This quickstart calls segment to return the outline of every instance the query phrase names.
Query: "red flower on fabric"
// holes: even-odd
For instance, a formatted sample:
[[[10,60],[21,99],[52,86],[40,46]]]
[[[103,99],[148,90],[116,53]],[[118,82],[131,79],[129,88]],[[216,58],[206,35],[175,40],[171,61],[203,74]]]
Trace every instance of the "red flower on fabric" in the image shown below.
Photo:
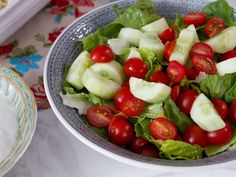
[[[64,29],[66,27],[62,27],[58,29],[57,29],[52,32],[48,34],[48,40],[52,42],[54,42]]]
[[[78,6],[83,6],[94,7],[94,4],[92,0],[73,0],[74,4]]]
[[[69,0],[52,0],[51,3],[53,6],[56,6],[60,8],[61,7],[66,7],[70,5],[70,4]]]
[[[34,84],[30,87],[33,92],[34,95],[36,100],[38,110],[39,109],[45,109],[50,108],[50,104],[48,102],[44,87],[43,83],[36,83],[38,84]]]
[[[76,7],[74,11],[74,16],[77,17],[81,16],[82,15],[86,13],[79,11],[78,7],[77,9]]]
[[[12,44],[8,44],[0,46],[0,55],[5,55],[11,53],[14,47]]]

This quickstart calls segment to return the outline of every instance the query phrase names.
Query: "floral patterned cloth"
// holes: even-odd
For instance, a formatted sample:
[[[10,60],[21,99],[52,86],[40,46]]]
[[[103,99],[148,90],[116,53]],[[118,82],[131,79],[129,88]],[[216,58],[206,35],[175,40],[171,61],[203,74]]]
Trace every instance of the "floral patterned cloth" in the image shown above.
[[[0,45],[0,64],[6,65],[10,67],[20,74],[26,82],[30,87],[33,92],[36,99],[38,110],[46,109],[50,107],[45,92],[43,82],[43,70],[45,59],[49,50],[53,43],[60,34],[65,28],[68,25],[73,21],[80,16],[93,9],[99,6],[109,2],[108,0],[51,0],[51,2],[34,17],[10,38],[4,44]]]

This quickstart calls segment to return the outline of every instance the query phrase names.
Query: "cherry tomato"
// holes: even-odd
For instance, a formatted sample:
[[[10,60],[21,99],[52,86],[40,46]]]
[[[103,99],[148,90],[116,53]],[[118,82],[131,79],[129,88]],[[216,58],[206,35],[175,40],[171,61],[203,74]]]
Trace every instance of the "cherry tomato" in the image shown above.
[[[229,109],[227,104],[222,100],[218,98],[214,98],[213,100],[212,98],[212,102],[215,108],[223,120],[227,119],[229,113]]]
[[[215,145],[223,145],[229,143],[229,142],[231,139],[233,134],[233,130],[231,126],[228,122],[226,122],[226,126],[223,128],[215,131],[209,132],[207,134],[207,138],[209,143]]]
[[[203,12],[193,12],[195,13],[190,13],[184,16],[183,18],[183,22],[188,25],[194,24],[195,28],[196,27],[203,25],[205,22],[207,17],[205,13]]]
[[[178,99],[178,106],[182,112],[183,111],[185,114],[189,114],[192,107],[192,105],[194,101],[198,95],[198,92],[194,90],[187,90],[185,91],[181,94],[180,95]]]
[[[149,126],[150,131],[154,138],[164,140],[171,139],[175,139],[175,138],[177,135],[177,130],[175,126],[172,122],[167,119],[163,117],[159,117],[151,121],[150,128]]]
[[[232,58],[236,57],[236,50],[232,50],[230,51],[229,51],[225,53],[220,57],[220,61],[222,61]]]
[[[198,54],[194,54],[191,58],[192,64],[195,69],[201,72],[205,72],[207,74],[215,74],[217,70],[216,71],[216,66],[213,60],[206,56]]]
[[[209,38],[214,36],[219,33],[225,29],[225,24],[223,20],[220,18],[217,17],[213,18],[207,21],[209,22],[206,23],[205,32],[206,34]]]
[[[125,145],[130,143],[133,138],[134,134],[134,131],[132,126],[124,116],[118,115],[114,117],[113,117],[109,124],[108,131],[110,137],[113,143],[120,145]]]
[[[159,158],[159,152],[157,148],[153,145],[149,143],[139,148],[136,152],[138,154],[149,157],[155,158]]]
[[[196,70],[189,67],[185,67],[185,71],[187,79],[191,80],[195,80],[198,75],[199,75],[199,71]]]
[[[166,43],[167,41],[171,41],[175,40],[175,30],[173,28],[169,28],[167,29],[159,35],[160,38],[163,43]]]
[[[90,55],[92,60],[95,62],[104,63],[112,61],[114,57],[114,54],[111,48],[107,46],[103,45],[101,45],[96,47],[92,50],[92,51]]]
[[[168,62],[169,60],[169,59],[174,49],[176,41],[169,41],[165,44],[164,51],[164,57],[165,57]]]
[[[131,94],[129,87],[121,87],[116,93],[114,99],[114,103],[117,109],[118,108],[120,111],[122,106],[122,105],[126,97],[128,97],[132,96],[132,92]]]
[[[212,48],[212,47],[205,43],[201,42],[196,42],[198,43],[195,43],[192,47],[190,51],[190,57],[193,57],[194,54],[198,54],[206,56],[210,58],[211,59],[213,59],[214,53],[213,49]]]
[[[147,141],[141,137],[134,137],[131,142],[130,147],[133,152],[137,152],[139,148],[140,148],[145,145],[148,144],[148,141]]]
[[[180,63],[176,61],[171,61],[173,62],[170,62],[167,68],[168,78],[169,76],[170,81],[172,81],[174,83],[179,83],[185,76],[185,70],[184,66],[180,64]]]
[[[169,85],[169,79],[167,75],[168,74],[166,74],[162,71],[160,70],[155,72],[150,76],[149,81],[152,82],[162,83],[166,85]]]
[[[127,76],[130,77],[143,78],[141,79],[145,78],[146,73],[148,72],[148,68],[146,64],[145,65],[144,61],[138,58],[131,58],[127,60],[124,65],[124,71]]]
[[[140,114],[143,110],[144,106],[144,102],[140,99],[137,98],[132,95],[128,97],[125,97],[125,98],[122,104],[121,105],[121,111],[127,116],[136,116]]]
[[[89,123],[95,127],[100,128],[102,128],[107,127],[112,117],[112,110],[109,108],[105,106],[93,106],[87,109],[87,119]]]
[[[175,86],[171,88],[171,97],[174,102],[177,102],[177,100],[181,92],[181,86],[179,85],[175,85]]]
[[[234,124],[236,125],[236,100],[235,100],[231,103],[230,110],[230,117]]]
[[[122,87],[129,87],[127,88],[131,87],[129,85],[129,81],[125,81],[122,85]]]
[[[203,148],[207,146],[207,132],[206,132],[199,127],[198,125],[194,124],[189,126],[185,129],[185,130],[183,134],[184,141],[185,141],[191,144],[196,144],[202,147]]]

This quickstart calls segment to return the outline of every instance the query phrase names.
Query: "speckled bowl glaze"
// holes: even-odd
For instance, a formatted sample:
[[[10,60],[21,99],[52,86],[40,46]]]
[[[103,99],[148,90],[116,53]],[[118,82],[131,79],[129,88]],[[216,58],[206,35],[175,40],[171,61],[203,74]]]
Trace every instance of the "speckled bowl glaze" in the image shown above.
[[[37,118],[37,109],[34,97],[31,91],[25,83],[18,74],[17,74],[12,70],[0,64],[0,97],[4,98],[4,100],[8,101],[13,108],[17,111],[18,120],[19,124],[19,134],[18,139],[14,147],[11,151],[6,158],[0,161],[0,176],[2,176],[14,166],[14,165],[24,153],[29,145],[33,136],[35,130]],[[0,115],[3,116],[5,115]]]
[[[147,168],[155,170],[183,170],[190,169],[216,167],[232,163],[236,158],[236,151],[231,151],[223,153],[210,157],[199,160],[187,161],[174,161],[150,158],[138,155],[117,146],[100,137],[94,133],[84,125],[77,111],[64,105],[63,104],[59,94],[61,91],[61,85],[63,81],[64,72],[64,68],[67,64],[71,64],[75,58],[82,50],[82,46],[75,46],[74,44],[77,39],[85,36],[93,32],[98,28],[110,23],[116,16],[116,15],[112,9],[113,4],[117,4],[123,8],[130,5],[136,1],[132,0],[127,0],[123,1],[117,1],[99,8],[81,17],[68,27],[60,36],[54,44],[49,53],[47,59],[44,72],[45,84],[46,92],[53,110],[59,119],[70,132],[80,140],[92,148],[112,158],[128,164],[143,168]],[[167,18],[174,18],[176,13],[184,14],[195,11],[200,11],[203,6],[207,4],[207,1],[201,0],[154,0],[157,12],[161,15]]]

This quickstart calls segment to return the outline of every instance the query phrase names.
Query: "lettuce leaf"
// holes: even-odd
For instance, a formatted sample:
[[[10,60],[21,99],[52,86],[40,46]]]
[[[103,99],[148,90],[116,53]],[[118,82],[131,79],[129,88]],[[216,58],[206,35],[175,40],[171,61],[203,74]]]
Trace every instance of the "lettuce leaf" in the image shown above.
[[[224,100],[229,103],[230,103],[234,100],[236,99],[236,83],[225,93],[224,98]]]
[[[186,25],[183,21],[183,16],[180,14],[176,14],[176,17],[174,21],[174,24],[173,24],[176,30],[177,29],[179,32],[186,27]]]
[[[203,8],[203,13],[204,11],[207,15],[208,19],[215,17],[218,17],[224,20],[225,24],[228,26],[234,26],[233,13],[233,8],[228,4],[226,0],[217,0],[217,1],[210,3]]]
[[[139,114],[139,117],[144,118],[149,118],[153,119],[158,117],[159,116],[164,115],[163,104],[164,103],[155,103],[157,104],[152,104],[144,107],[144,108],[141,114]]]

